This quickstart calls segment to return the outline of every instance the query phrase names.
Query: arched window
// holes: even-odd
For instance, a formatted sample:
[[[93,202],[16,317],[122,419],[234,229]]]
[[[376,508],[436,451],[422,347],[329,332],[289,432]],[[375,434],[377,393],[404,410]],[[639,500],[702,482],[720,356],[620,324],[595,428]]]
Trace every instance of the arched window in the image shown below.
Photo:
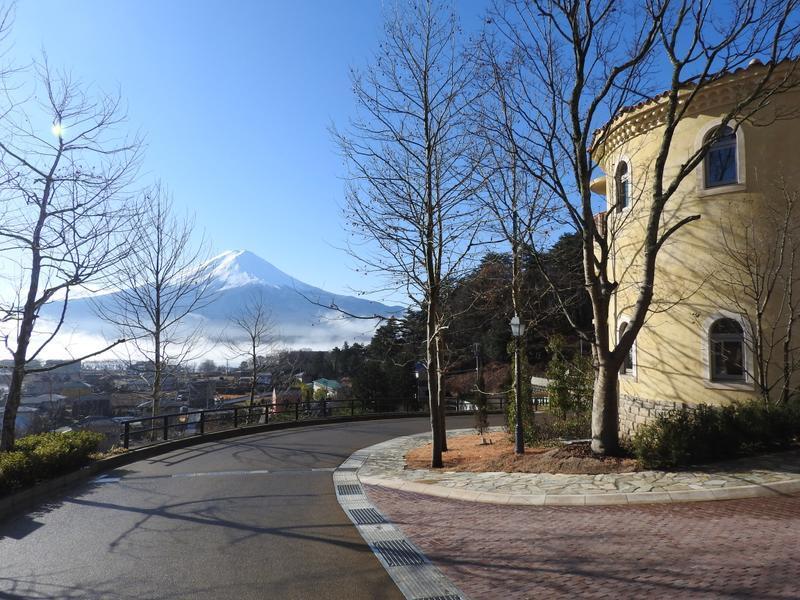
[[[738,183],[737,160],[737,139],[736,134],[731,127],[725,126],[712,130],[706,137],[706,141],[713,136],[718,137],[711,145],[704,161],[705,187],[710,188]]]
[[[619,371],[621,375],[632,375],[634,372],[634,344],[627,353]],[[628,322],[623,322],[619,324],[617,341],[619,342],[628,327]]]
[[[616,203],[616,211],[620,212],[629,206],[630,202],[630,174],[627,162],[621,161],[617,167],[615,177]]]
[[[742,327],[736,320],[728,318],[720,318],[713,323],[709,331],[710,369],[711,379],[719,381],[745,381],[744,358],[745,347],[744,342],[744,332]]]

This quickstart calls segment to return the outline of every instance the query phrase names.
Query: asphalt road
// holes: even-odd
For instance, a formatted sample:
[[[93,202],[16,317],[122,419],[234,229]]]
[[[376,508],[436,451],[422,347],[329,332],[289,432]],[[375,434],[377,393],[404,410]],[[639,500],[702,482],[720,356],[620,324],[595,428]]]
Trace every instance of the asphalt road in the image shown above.
[[[355,450],[394,437],[428,430],[428,420],[420,418],[334,424],[265,433],[194,446],[131,464],[105,475],[106,483],[91,483],[73,489],[60,499],[31,513],[0,522],[0,599],[81,598],[125,598],[148,599],[169,598],[382,599],[403,598],[341,509],[335,496],[331,472]],[[447,428],[472,427],[473,417],[450,417]]]

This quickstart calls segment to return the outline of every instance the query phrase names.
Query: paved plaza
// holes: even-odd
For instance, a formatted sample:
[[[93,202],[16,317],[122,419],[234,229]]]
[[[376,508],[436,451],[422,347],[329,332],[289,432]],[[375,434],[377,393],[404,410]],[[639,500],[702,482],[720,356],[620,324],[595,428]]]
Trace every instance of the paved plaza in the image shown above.
[[[512,506],[453,500],[380,487],[367,486],[368,496],[449,579],[471,599],[584,598],[753,598],[768,600],[800,598],[800,560],[797,556],[797,544],[800,539],[800,496],[791,496],[727,501],[616,506]]]

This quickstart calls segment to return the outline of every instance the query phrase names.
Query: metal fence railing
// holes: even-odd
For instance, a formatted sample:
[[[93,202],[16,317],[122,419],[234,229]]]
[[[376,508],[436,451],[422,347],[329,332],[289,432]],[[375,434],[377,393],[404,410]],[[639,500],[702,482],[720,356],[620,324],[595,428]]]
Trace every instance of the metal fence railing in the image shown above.
[[[235,406],[193,410],[147,417],[133,417],[123,423],[120,438],[121,445],[126,449],[140,447],[160,442],[198,436],[217,431],[233,429],[260,424],[291,421],[318,420],[340,417],[353,417],[361,415],[392,415],[403,414],[424,416],[428,414],[426,403],[412,399],[384,400],[324,400],[304,402],[297,401],[247,406]],[[445,398],[448,413],[471,413],[477,411],[474,402],[457,398]],[[492,413],[504,412],[508,401],[505,395],[487,396],[487,410]],[[546,403],[546,398],[531,399],[536,404]]]

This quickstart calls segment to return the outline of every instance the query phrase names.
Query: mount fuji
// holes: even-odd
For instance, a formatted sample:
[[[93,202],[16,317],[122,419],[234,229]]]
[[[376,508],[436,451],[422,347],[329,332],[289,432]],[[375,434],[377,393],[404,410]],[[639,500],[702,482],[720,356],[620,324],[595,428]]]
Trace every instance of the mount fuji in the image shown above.
[[[404,309],[399,306],[390,306],[374,301],[347,295],[335,294],[305,283],[287,274],[254,253],[244,250],[226,251],[212,259],[204,266],[211,271],[211,287],[215,300],[196,313],[212,322],[226,321],[241,311],[247,301],[255,294],[261,295],[283,342],[294,347],[332,347],[346,341],[369,341],[377,324],[375,320],[348,318],[344,313],[367,317],[375,315],[387,316],[399,316]]]
[[[246,303],[256,295],[260,296],[270,312],[280,346],[292,348],[328,349],[346,342],[369,342],[374,332],[379,320],[350,318],[346,314],[370,317],[374,315],[399,316],[405,309],[357,297],[332,293],[303,282],[289,275],[255,254],[245,250],[225,251],[211,259],[200,268],[211,273],[210,289],[212,301],[187,316],[187,326],[193,329],[198,326],[213,359],[215,353],[213,349],[224,334],[233,334],[230,325],[230,318],[240,315]],[[79,350],[74,346],[80,341],[93,341],[92,346],[97,348],[98,338],[115,339],[116,333],[112,327],[98,318],[94,303],[113,302],[113,293],[95,296],[93,301],[87,297],[70,300],[62,333],[64,346],[71,356]],[[60,306],[45,307],[41,316],[45,320],[53,319],[60,311]],[[56,349],[57,353],[63,356],[63,351]]]

